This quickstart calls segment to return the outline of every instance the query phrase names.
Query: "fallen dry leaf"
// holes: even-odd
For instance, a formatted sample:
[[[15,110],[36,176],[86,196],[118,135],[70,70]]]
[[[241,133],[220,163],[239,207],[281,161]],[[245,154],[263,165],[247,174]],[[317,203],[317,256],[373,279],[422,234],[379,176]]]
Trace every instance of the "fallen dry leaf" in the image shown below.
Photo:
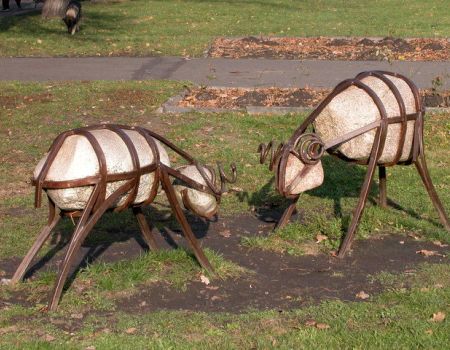
[[[325,235],[321,234],[317,234],[316,237],[316,243],[319,243],[323,241],[328,239],[329,238]]]
[[[305,325],[308,326],[312,327],[316,325],[318,323],[315,320],[309,319],[305,321]]]
[[[430,335],[433,334],[433,331],[430,329],[426,330],[425,329],[425,333]]]
[[[436,251],[429,250],[424,249],[416,251],[416,254],[418,254],[422,255],[426,257],[435,256],[444,256]]]
[[[448,244],[444,244],[441,242],[437,240],[433,241],[433,244],[438,246],[441,247],[448,247]]]
[[[446,314],[440,311],[438,312],[433,314],[432,318],[430,320],[431,322],[435,322],[438,323],[444,321],[445,317],[446,319]]]
[[[213,290],[217,290],[220,288],[217,286],[207,286],[206,289]]]
[[[409,233],[408,236],[409,237],[414,239],[415,240],[419,240],[420,238],[421,237],[413,233]]]
[[[200,278],[201,282],[205,284],[205,285],[209,285],[210,283],[210,282],[209,278],[205,276],[202,274],[201,273]]]
[[[56,338],[53,336],[49,334],[47,334],[43,336],[42,339],[43,340],[49,342],[51,342],[55,340]]]
[[[370,296],[370,295],[363,291],[361,291],[355,295],[356,298],[364,300],[369,298]]]
[[[132,328],[127,328],[129,329],[125,330],[125,333],[130,334],[135,334],[137,330],[137,328],[131,327]]]
[[[325,330],[323,329],[328,329],[331,327],[328,324],[324,323],[316,323],[315,327],[318,329]]]
[[[71,314],[70,317],[74,319],[81,319],[85,316],[81,313],[73,313],[75,314]]]
[[[231,237],[231,231],[227,229],[226,230],[220,231],[219,234],[220,235],[223,237],[227,238]]]

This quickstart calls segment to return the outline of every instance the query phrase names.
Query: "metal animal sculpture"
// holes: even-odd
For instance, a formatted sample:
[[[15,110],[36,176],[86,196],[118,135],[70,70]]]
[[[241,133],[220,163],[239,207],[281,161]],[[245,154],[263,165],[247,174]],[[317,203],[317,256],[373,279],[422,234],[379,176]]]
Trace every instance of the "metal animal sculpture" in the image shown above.
[[[261,165],[270,156],[269,169],[275,171],[275,185],[280,194],[292,201],[283,214],[276,227],[281,228],[287,224],[295,208],[301,192],[320,186],[324,180],[321,159],[325,151],[347,161],[367,165],[368,169],[363,183],[358,202],[346,235],[340,247],[338,256],[343,257],[350,247],[367,200],[370,187],[376,167],[379,167],[379,204],[383,207],[387,207],[386,186],[386,167],[401,164],[405,165],[414,164],[445,228],[450,232],[450,226],[448,218],[433,186],[425,161],[423,135],[424,109],[417,87],[407,78],[399,74],[382,71],[371,71],[358,74],[355,78],[341,82],[335,88],[306,119],[294,133],[286,144],[280,144],[275,151],[273,141],[267,145],[261,144],[258,149]]]
[[[85,238],[102,215],[108,210],[118,211],[131,208],[138,222],[145,241],[151,249],[157,249],[157,245],[142,211],[142,206],[152,203],[161,184],[174,214],[181,226],[185,237],[199,263],[208,271],[213,272],[213,268],[205,255],[193,233],[183,212],[183,207],[204,218],[211,218],[217,211],[221,196],[226,191],[225,183],[236,181],[236,166],[232,164],[232,178],[227,178],[219,163],[219,180],[217,180],[215,172],[212,168],[202,165],[191,156],[160,135],[143,128],[118,125],[103,124],[94,126],[66,131],[56,138],[45,157],[41,160],[35,169],[33,183],[35,187],[35,206],[40,208],[42,190],[46,191],[49,204],[48,222],[23,260],[12,278],[12,284],[22,279],[32,260],[49,236],[52,230],[62,216],[79,217],[78,221],[59,272],[53,294],[49,303],[49,310],[56,310],[65,283],[77,252]],[[168,155],[164,147],[170,148],[190,164],[177,168],[171,168]],[[175,178],[172,184],[170,177]]]

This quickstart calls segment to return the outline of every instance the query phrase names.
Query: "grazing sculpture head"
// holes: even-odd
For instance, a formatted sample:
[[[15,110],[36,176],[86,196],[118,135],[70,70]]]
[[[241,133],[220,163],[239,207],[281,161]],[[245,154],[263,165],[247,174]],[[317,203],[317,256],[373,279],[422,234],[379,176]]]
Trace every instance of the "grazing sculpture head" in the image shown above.
[[[178,178],[174,180],[173,184],[178,201],[182,207],[189,210],[195,214],[203,218],[209,219],[217,213],[221,196],[226,190],[225,182],[234,183],[236,180],[236,167],[233,163],[231,167],[233,175],[231,179],[227,178],[224,173],[222,167],[218,165],[220,180],[220,188],[217,183],[217,176],[212,168],[198,164],[181,166],[177,169],[182,175],[208,188],[211,191],[202,191],[189,186],[186,182]]]
[[[277,190],[286,197],[296,196],[303,192],[313,189],[319,186],[323,183],[324,175],[321,160],[320,160],[324,152],[324,145],[318,136],[312,133],[305,133],[300,135],[297,139],[291,141],[286,144],[280,144],[276,150],[273,149],[273,141],[267,145],[261,144],[258,150],[260,153],[260,161],[262,165],[271,151],[269,169],[275,171],[275,182]]]

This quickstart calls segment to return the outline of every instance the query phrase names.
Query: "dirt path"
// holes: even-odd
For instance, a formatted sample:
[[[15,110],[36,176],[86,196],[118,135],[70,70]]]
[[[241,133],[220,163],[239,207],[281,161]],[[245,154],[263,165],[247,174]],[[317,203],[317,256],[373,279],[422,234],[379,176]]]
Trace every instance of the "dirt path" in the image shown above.
[[[356,241],[351,255],[342,260],[325,254],[296,257],[258,250],[251,250],[240,245],[240,241],[243,236],[265,235],[271,231],[273,223],[263,221],[252,215],[243,215],[233,218],[223,218],[216,222],[206,225],[199,220],[193,222],[194,231],[202,238],[202,244],[220,253],[226,258],[253,272],[234,280],[214,280],[209,286],[198,281],[190,282],[185,293],[162,282],[141,290],[130,297],[117,301],[119,310],[130,312],[152,311],[162,309],[180,309],[211,312],[215,311],[240,312],[249,309],[273,309],[288,310],[324,300],[356,300],[355,295],[362,290],[371,295],[375,295],[382,290],[381,283],[371,281],[371,276],[384,271],[394,273],[413,273],[416,265],[423,262],[438,263],[447,262],[447,258],[440,256],[423,257],[415,252],[422,249],[433,250],[445,255],[447,251],[429,242],[419,241],[409,237],[390,235],[381,236],[375,239]],[[87,254],[91,260],[95,256],[96,261],[117,261],[123,259],[132,259],[142,253],[142,248],[133,237],[129,237],[120,242],[111,244],[85,247],[78,258],[79,262]],[[11,275],[19,262],[18,258],[0,261],[0,266],[5,271],[7,276]],[[55,268],[62,255],[62,250],[46,264],[38,264],[40,271]],[[184,241],[179,232],[168,231],[177,244],[184,245]],[[158,235],[158,240],[161,246],[169,248],[168,242]],[[227,238],[219,233],[230,230],[231,236]]]

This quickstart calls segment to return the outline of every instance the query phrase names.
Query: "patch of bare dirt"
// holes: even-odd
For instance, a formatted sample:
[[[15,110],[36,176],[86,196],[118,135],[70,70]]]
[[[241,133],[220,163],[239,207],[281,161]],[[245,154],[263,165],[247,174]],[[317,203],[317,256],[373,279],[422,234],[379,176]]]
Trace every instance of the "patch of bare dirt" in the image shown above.
[[[341,259],[323,253],[298,257],[243,247],[240,243],[243,236],[263,236],[269,234],[273,228],[273,220],[279,213],[272,212],[263,216],[243,215],[227,218],[221,218],[216,222],[206,222],[196,219],[190,220],[194,231],[201,241],[203,245],[221,254],[225,258],[253,272],[237,278],[224,280],[212,279],[208,284],[201,280],[200,273],[198,279],[188,284],[186,290],[182,291],[163,282],[146,286],[135,293],[116,299],[117,309],[130,313],[141,312],[149,312],[162,309],[187,310],[213,312],[220,311],[240,313],[250,309],[270,309],[289,310],[325,300],[363,301],[357,295],[362,291],[371,296],[378,294],[384,288],[380,283],[371,279],[372,275],[382,272],[401,273],[414,273],[417,264],[424,262],[435,263],[447,263],[447,247],[418,240],[413,237],[391,235],[379,236],[372,239],[356,241],[350,255]],[[76,263],[83,263],[85,258],[93,264],[103,261],[109,262],[135,258],[142,253],[142,240],[137,232],[120,232],[117,242],[101,243],[97,242],[84,247],[79,253]],[[165,235],[157,235],[158,245],[169,249],[173,246],[185,246],[185,241],[178,231],[166,227],[160,231]],[[59,252],[52,257],[37,261],[32,270],[32,274],[49,269],[56,270],[58,263],[61,259],[63,246],[59,246]],[[10,278],[21,259],[12,258],[0,261],[0,268],[5,278]],[[21,293],[0,301],[0,305],[21,304],[28,305],[29,301],[26,294]],[[432,251],[437,253],[429,256],[416,253],[422,251]],[[76,288],[76,282],[68,288]]]
[[[216,224],[211,226],[208,233],[203,240],[203,246],[207,246],[223,255],[227,259],[253,272],[235,279],[213,281],[207,285],[200,280],[191,282],[184,292],[162,283],[147,287],[130,297],[119,300],[118,307],[128,312],[138,312],[168,309],[215,312],[219,311],[240,313],[250,309],[270,309],[289,310],[325,300],[362,301],[356,296],[362,289],[371,296],[380,293],[384,287],[378,282],[371,281],[370,276],[385,271],[393,273],[414,272],[415,265],[422,262],[445,263],[446,248],[436,246],[429,242],[422,242],[409,237],[389,235],[367,240],[355,241],[354,250],[344,260],[324,254],[310,255],[298,257],[247,248],[240,245],[242,236],[267,235],[274,226],[270,223],[261,223],[260,219],[252,216],[243,215],[232,219],[222,219]],[[416,253],[422,249],[439,250],[438,254],[426,258]],[[229,238],[225,238],[220,234],[225,228],[233,233]]]
[[[306,38],[290,37],[273,37],[267,38],[250,36],[243,38],[216,38],[208,51],[208,56],[213,57],[240,58],[303,59],[336,60],[399,60],[422,61],[431,61],[450,60],[450,42],[446,39],[437,39],[421,38],[407,39],[388,37],[381,39],[357,38],[339,38],[317,37]]]
[[[241,109],[250,106],[277,107],[300,107],[315,108],[331,91],[331,89],[293,88],[264,88],[254,89],[232,88],[221,88],[199,87],[190,90],[178,104],[179,107],[202,108]],[[439,91],[430,89],[421,91],[424,101],[426,107],[450,107],[450,91]]]

